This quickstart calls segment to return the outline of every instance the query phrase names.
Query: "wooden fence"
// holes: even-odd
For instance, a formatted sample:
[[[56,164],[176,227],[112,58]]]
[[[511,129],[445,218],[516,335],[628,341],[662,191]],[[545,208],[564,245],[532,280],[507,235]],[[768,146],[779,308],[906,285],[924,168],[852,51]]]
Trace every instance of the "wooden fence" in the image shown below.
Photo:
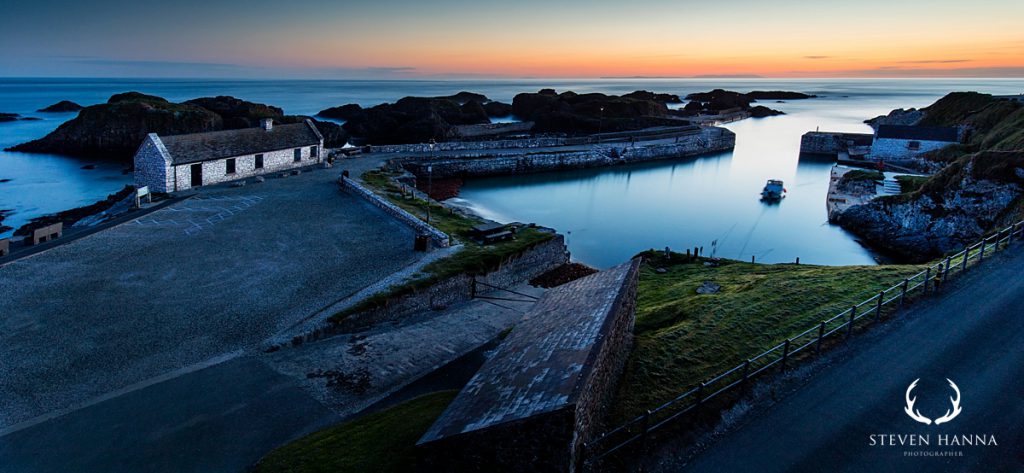
[[[627,446],[646,440],[649,434],[697,410],[709,401],[725,394],[732,394],[742,397],[754,379],[772,370],[783,371],[794,362],[797,355],[817,355],[821,353],[823,341],[831,338],[852,336],[856,325],[879,321],[883,314],[894,313],[905,305],[910,298],[939,290],[949,278],[964,272],[998,251],[1006,248],[1013,239],[1020,240],[1024,231],[1024,220],[1009,226],[953,255],[949,256],[918,273],[829,318],[728,370],[617,427],[597,436],[584,445],[582,466],[584,470],[591,470],[603,459]]]

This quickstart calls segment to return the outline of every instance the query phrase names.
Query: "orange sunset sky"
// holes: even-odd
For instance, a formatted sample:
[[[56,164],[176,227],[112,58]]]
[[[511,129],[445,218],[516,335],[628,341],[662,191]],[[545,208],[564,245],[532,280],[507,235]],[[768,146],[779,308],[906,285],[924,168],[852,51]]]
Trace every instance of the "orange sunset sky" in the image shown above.
[[[267,76],[326,78],[509,77],[559,77],[749,75],[781,77],[1024,77],[1024,2],[1000,0],[976,1],[900,1],[820,2],[730,0],[714,2],[639,0],[634,2],[582,1],[473,2],[465,0],[344,2],[321,0],[290,3],[266,0],[242,2],[186,0],[156,4],[118,0],[43,0],[8,7],[0,21],[0,76],[100,76],[115,75],[204,77]]]

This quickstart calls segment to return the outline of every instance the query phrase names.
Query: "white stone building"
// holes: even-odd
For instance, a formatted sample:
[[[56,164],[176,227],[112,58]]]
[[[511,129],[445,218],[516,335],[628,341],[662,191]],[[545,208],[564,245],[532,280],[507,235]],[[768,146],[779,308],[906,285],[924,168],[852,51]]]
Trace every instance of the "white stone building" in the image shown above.
[[[900,159],[911,158],[921,154],[941,148],[950,144],[959,142],[959,133],[956,127],[934,127],[890,125],[880,125],[875,134],[871,147],[870,156],[875,159]]]
[[[151,132],[139,147],[134,158],[136,187],[149,186],[150,191],[167,193],[301,167],[322,162],[324,158],[324,139],[311,120],[293,124],[274,125],[272,119],[263,119],[261,127],[180,135],[159,136]]]

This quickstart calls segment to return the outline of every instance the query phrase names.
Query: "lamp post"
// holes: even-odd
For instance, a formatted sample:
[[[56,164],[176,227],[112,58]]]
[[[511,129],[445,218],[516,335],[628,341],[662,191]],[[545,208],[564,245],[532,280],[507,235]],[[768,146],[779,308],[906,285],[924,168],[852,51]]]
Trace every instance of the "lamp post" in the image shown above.
[[[430,152],[430,159],[429,163],[427,167],[428,175],[428,190],[426,204],[427,204],[426,221],[429,225],[431,216],[432,176],[432,164],[434,160],[434,153],[435,143],[434,139],[431,139],[429,144]]]

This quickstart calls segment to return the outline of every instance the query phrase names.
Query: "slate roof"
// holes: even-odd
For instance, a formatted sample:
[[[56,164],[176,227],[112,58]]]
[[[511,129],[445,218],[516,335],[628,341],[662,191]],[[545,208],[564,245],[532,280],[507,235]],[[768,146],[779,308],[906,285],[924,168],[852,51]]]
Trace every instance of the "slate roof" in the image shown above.
[[[880,125],[876,133],[878,138],[884,138],[910,140],[952,142],[958,142],[958,132],[957,128],[951,127],[937,127],[915,126],[891,125]]]
[[[514,329],[421,439],[420,444],[557,410],[575,403],[581,393],[581,382],[585,381],[612,321],[609,316],[626,284],[637,273],[639,261],[635,260],[611,269],[603,271],[550,290],[528,311]]]
[[[176,165],[193,163],[300,147],[318,145],[321,139],[320,133],[310,121],[306,119],[303,123],[275,125],[268,131],[260,127],[179,135],[159,136],[170,155],[172,164]]]

